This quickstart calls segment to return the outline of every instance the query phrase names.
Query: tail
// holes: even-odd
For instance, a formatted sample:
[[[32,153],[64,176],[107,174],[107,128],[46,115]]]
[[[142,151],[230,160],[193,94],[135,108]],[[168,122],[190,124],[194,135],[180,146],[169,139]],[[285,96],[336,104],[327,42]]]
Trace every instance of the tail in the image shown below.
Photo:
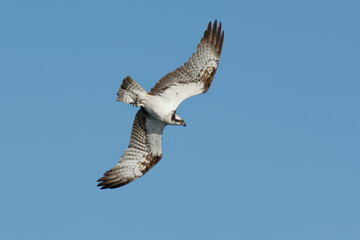
[[[125,77],[121,85],[117,94],[117,101],[134,105],[135,106],[141,106],[140,101],[140,100],[144,98],[147,93],[138,83],[129,76]]]

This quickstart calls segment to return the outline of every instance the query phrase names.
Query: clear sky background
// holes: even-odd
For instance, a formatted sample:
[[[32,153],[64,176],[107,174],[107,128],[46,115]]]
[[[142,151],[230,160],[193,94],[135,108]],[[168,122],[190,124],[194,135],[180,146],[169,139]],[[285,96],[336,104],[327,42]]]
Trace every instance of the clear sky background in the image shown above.
[[[248,240],[267,239],[282,240],[337,239],[360,240],[360,2],[358,1],[142,1],[0,1],[0,165],[1,194],[0,201],[0,239],[244,239]],[[127,146],[136,108],[116,101],[116,94],[123,78],[129,74],[148,90],[164,75],[186,62],[199,42],[208,23],[215,19],[222,20],[225,38],[220,64],[211,88],[207,94],[189,99],[179,106],[178,113],[187,123],[187,127],[166,127],[163,137],[163,160],[145,176],[122,188],[102,191],[96,187],[96,180],[116,163]]]

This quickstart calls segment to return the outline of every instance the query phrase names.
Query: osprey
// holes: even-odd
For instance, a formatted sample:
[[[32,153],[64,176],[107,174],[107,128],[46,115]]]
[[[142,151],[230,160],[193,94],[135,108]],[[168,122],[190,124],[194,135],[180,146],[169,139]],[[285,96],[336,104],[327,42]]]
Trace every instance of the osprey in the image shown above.
[[[162,156],[161,140],[163,131],[166,125],[179,125],[186,126],[185,122],[176,114],[176,110],[179,104],[187,98],[207,92],[211,84],[218,66],[220,56],[224,37],[224,33],[221,29],[221,22],[218,27],[216,19],[213,25],[209,22],[208,26],[200,42],[197,46],[196,50],[184,65],[160,79],[148,93],[134,80],[129,76],[125,77],[117,94],[117,101],[130,104],[140,108],[135,117],[132,129],[129,145],[116,165],[108,171],[98,181],[101,189],[116,188],[125,185],[142,176],[158,163]]]

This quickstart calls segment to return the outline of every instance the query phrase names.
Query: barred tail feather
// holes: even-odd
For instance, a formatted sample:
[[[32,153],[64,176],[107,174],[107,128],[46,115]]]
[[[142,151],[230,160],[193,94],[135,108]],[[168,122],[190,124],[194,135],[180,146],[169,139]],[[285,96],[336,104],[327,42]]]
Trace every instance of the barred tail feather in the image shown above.
[[[139,101],[143,95],[148,93],[138,84],[138,83],[129,76],[125,77],[121,85],[117,94],[117,101],[130,104],[137,106]]]

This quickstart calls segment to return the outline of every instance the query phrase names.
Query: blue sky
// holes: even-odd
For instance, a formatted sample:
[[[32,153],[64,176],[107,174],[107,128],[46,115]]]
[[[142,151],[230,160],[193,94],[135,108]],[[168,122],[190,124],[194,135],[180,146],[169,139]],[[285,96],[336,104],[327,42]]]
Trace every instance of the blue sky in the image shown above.
[[[248,239],[287,239],[360,239],[360,112],[360,28],[359,1],[112,1],[0,1],[0,178],[2,183],[0,211],[0,239]],[[129,105],[116,102],[116,93],[124,76],[130,75],[148,90],[164,75],[183,64],[195,49],[208,23],[215,19],[222,20],[225,38],[220,64],[211,88],[207,94],[189,99],[180,105],[177,113],[187,122],[187,127],[166,127],[163,138],[163,159],[148,174],[123,188],[101,191],[96,186],[96,180],[117,162],[128,144],[132,122],[137,109]]]

